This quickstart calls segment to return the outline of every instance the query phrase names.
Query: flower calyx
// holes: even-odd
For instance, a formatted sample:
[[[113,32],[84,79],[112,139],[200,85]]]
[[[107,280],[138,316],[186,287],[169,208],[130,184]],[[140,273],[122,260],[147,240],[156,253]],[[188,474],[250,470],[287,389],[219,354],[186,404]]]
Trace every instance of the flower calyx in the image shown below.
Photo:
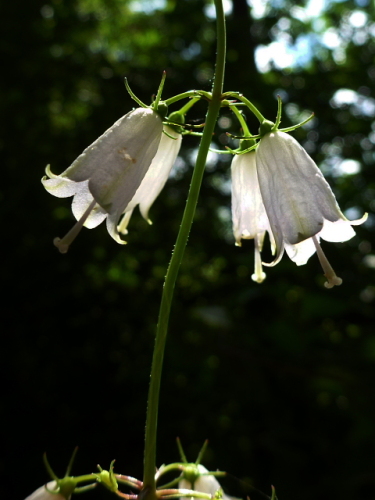
[[[77,447],[74,451],[67,467],[65,476],[62,479],[57,476],[48,462],[46,454],[44,454],[43,459],[46,468],[52,480],[44,486],[40,487],[29,496],[28,496],[26,500],[70,500],[72,494],[82,492],[93,488],[97,485],[94,483],[81,487],[76,486],[80,483],[90,481],[94,479],[92,475],[86,476],[74,477],[70,476],[73,463],[77,452]]]
[[[179,111],[175,111],[170,114],[167,118],[165,124],[167,125],[178,133],[181,134],[185,133],[184,132],[184,128],[183,127],[185,123],[185,118],[183,114]]]
[[[269,120],[264,120],[260,125],[259,129],[259,133],[260,137],[262,137],[267,134],[275,130],[275,123]]]
[[[110,466],[109,470],[103,470],[100,465],[96,465],[99,471],[99,473],[95,475],[98,483],[100,483],[104,486],[109,490],[116,493],[118,489],[118,485],[114,472],[114,464],[115,460],[113,460],[110,465]]]

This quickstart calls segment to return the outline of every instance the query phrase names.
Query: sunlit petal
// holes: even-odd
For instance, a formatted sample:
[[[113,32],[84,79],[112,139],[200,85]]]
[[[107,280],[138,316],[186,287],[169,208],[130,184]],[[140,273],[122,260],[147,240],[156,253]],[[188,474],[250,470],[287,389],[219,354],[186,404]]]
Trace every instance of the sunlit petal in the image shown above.
[[[275,243],[260,192],[256,167],[256,153],[252,151],[247,153],[234,156],[231,167],[232,185],[232,214],[233,232],[237,246],[241,246],[241,239],[254,239],[255,251],[255,258],[253,280],[260,283],[265,279],[265,274],[262,269],[262,265],[260,255],[266,230],[269,234],[271,242],[272,251],[274,253]]]
[[[72,206],[72,210],[73,214],[78,221],[81,218],[91,204],[94,199],[88,188],[88,181],[84,181],[77,184],[77,191],[73,199]],[[85,221],[84,226],[90,229],[94,228],[100,224],[106,218],[108,214],[103,208],[96,204]]]

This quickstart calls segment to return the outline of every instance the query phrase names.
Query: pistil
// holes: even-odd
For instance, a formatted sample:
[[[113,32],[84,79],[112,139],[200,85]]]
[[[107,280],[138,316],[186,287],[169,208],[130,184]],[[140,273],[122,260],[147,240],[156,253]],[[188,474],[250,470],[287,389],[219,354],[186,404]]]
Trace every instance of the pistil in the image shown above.
[[[255,236],[254,240],[255,260],[254,266],[255,264],[254,273],[251,277],[253,281],[259,283],[263,282],[267,275],[263,272],[262,263],[260,252],[260,246],[258,240],[259,239]]]
[[[324,284],[326,288],[331,288],[335,286],[338,286],[342,284],[342,279],[338,277],[330,264],[323,251],[315,235],[312,238],[314,243],[319,260],[324,272],[324,274],[328,281]]]
[[[86,220],[94,208],[96,204],[96,200],[93,200],[80,219],[76,223],[68,233],[61,239],[57,236],[53,241],[54,245],[59,249],[60,253],[67,253],[68,249],[71,244],[79,234]]]

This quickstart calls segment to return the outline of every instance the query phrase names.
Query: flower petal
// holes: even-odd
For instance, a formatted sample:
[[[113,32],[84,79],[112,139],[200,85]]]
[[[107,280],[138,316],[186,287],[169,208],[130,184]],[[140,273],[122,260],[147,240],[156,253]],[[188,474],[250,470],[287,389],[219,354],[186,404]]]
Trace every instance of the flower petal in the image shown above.
[[[48,192],[53,195],[61,198],[73,196],[76,192],[77,188],[77,183],[66,178],[62,178],[53,174],[50,169],[49,164],[46,169],[46,175],[41,180],[43,185]]]
[[[181,146],[182,136],[176,132],[170,127],[166,126],[165,131],[171,136],[176,138],[172,139],[163,133],[159,145],[157,152],[152,161],[151,165],[146,174],[134,197],[131,201],[131,205],[134,202],[139,203],[140,211],[144,219],[148,220],[148,213],[151,206],[163,188],[169,176],[171,170],[179,152]]]
[[[47,490],[54,491],[56,488],[56,482],[54,481],[50,481],[50,482],[34,491],[31,495],[30,495],[24,500],[65,500],[63,496],[61,494],[57,494],[51,493]],[[46,488],[47,486],[48,490]]]
[[[119,217],[116,212],[113,214],[109,214],[106,221],[107,230],[110,235],[117,243],[122,244],[126,244],[127,242],[121,238],[121,237],[118,230],[118,225]],[[124,229],[126,230],[126,226]]]
[[[341,242],[346,241],[350,239],[355,236],[355,232],[351,225],[358,225],[364,222],[367,218],[367,213],[360,219],[355,221],[343,220],[339,220],[335,222],[331,222],[326,220],[324,222],[323,228],[319,235],[324,240],[332,242]]]
[[[123,234],[127,234],[127,227],[133,211],[135,207],[139,204],[140,211],[143,217],[150,223],[152,222],[148,219],[148,212],[152,204],[164,186],[167,180],[172,167],[178,154],[181,144],[182,136],[174,131],[171,127],[165,126],[166,133],[177,139],[172,139],[163,133],[161,137],[157,152],[153,159],[149,168],[135,194],[125,209],[124,215],[117,227],[117,231]],[[111,236],[113,232],[112,222],[108,222],[111,229]],[[116,241],[118,241],[118,236],[117,234]]]
[[[89,178],[89,188],[96,201],[109,213],[117,213],[119,217],[134,195],[147,171],[156,152],[161,138],[162,130],[162,121],[159,115],[150,109],[139,108],[129,113],[120,119],[106,132],[82,153],[72,165],[62,175],[78,182]]]
[[[267,231],[271,232],[269,221],[264,207],[259,186],[256,168],[256,152],[249,152],[241,155],[235,155],[232,161],[231,169],[232,183],[232,214],[233,230],[237,246],[241,244],[241,239],[251,239]]]
[[[77,191],[73,199],[72,204],[72,210],[73,214],[78,221],[81,218],[93,201],[94,199],[88,188],[88,181],[83,181],[76,184]],[[107,217],[107,213],[100,205],[96,204],[85,221],[84,226],[90,229],[96,227]]]
[[[256,153],[257,168],[261,193],[273,233],[279,246],[281,238],[291,245],[296,244],[322,231],[324,219],[333,222],[345,218],[341,212],[331,189],[315,163],[293,137],[285,133],[278,131],[265,135],[261,140]]]
[[[61,175],[77,182],[89,179],[98,170],[106,169],[106,165],[107,161],[118,163],[119,159],[121,166],[123,157],[127,153],[134,158],[126,149],[131,142],[144,132],[144,128],[150,126],[155,122],[160,125],[161,119],[155,112],[148,108],[138,108],[129,112],[118,120],[86,149],[83,152]]]
[[[306,264],[309,258],[315,253],[316,249],[312,238],[309,238],[299,243],[294,245],[286,243],[284,244],[286,252],[291,260],[295,262],[298,266]]]

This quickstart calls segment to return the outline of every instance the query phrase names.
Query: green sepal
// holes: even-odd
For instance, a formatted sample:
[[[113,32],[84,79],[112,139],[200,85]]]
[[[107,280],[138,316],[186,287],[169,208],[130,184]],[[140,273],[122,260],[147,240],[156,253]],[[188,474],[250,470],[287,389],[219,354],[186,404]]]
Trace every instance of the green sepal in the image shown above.
[[[208,439],[206,439],[203,444],[201,450],[200,450],[197,458],[195,463],[196,465],[200,464],[203,459],[203,457],[205,453],[209,442]]]
[[[272,490],[271,500],[277,500],[277,498],[275,488],[272,484],[271,486],[271,492]]]
[[[132,90],[131,90],[126,77],[124,79],[124,83],[127,91],[132,99],[137,102],[137,103],[140,107],[147,108],[148,106],[144,103],[134,94]]]

